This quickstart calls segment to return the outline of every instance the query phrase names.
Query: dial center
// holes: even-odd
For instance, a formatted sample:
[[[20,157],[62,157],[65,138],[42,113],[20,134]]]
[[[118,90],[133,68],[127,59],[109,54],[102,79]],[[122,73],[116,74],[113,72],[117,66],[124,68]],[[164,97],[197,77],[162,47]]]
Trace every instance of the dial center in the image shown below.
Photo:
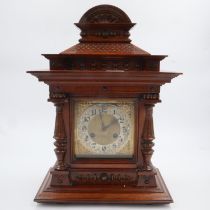
[[[117,138],[120,134],[120,126],[119,122],[115,116],[108,114],[98,114],[91,119],[88,124],[88,133],[92,140],[98,144],[103,145],[111,144],[112,143],[117,140]]]

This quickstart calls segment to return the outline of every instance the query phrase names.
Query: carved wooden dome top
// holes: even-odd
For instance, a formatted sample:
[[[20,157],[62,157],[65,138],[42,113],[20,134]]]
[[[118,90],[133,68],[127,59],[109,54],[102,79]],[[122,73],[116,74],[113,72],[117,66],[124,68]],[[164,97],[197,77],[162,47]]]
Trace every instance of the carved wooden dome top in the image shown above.
[[[90,9],[83,15],[78,23],[75,25],[80,28],[81,32],[80,34],[82,38],[78,41],[81,42],[61,52],[60,54],[71,55],[141,55],[150,55],[149,53],[134,45],[130,43],[131,41],[129,38],[130,34],[129,31],[135,24],[131,22],[131,21],[127,14],[120,9],[114,6],[110,5],[100,5],[94,7]]]
[[[130,18],[127,15],[127,14],[120,9],[114,6],[110,5],[100,5],[92,8],[87,11],[81,18],[79,22],[74,24],[81,29],[81,37],[80,42],[130,42],[129,35],[129,31],[135,24],[131,22]]]
[[[128,17],[126,13],[117,7],[110,5],[98,5],[100,6],[96,6],[88,10],[81,18],[79,22],[79,24],[116,24],[123,23],[123,24],[127,23],[131,23],[131,21],[129,17]]]

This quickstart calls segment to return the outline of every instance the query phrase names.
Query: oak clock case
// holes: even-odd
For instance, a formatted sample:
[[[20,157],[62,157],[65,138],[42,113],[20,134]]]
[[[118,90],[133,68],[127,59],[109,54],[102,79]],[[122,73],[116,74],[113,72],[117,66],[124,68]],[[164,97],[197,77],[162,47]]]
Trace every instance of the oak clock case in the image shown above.
[[[118,203],[139,204],[172,203],[172,199],[158,169],[151,162],[154,149],[153,109],[156,103],[161,102],[159,97],[160,87],[166,83],[170,83],[172,79],[181,73],[160,72],[160,61],[166,57],[165,55],[152,55],[131,43],[129,30],[134,26],[127,14],[117,7],[110,5],[99,5],[88,10],[75,25],[81,30],[79,43],[58,54],[42,54],[50,63],[50,70],[42,71],[28,71],[35,76],[49,86],[49,101],[55,105],[56,111],[54,137],[55,152],[57,161],[49,170],[34,200],[41,203]]]

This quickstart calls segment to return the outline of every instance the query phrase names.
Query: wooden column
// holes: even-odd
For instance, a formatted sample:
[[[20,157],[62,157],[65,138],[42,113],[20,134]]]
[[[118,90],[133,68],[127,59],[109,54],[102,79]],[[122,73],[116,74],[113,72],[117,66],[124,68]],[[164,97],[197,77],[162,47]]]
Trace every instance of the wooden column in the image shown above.
[[[56,148],[54,149],[57,159],[57,161],[54,167],[56,169],[54,170],[62,171],[66,169],[67,168],[65,162],[66,148],[67,142],[64,122],[63,117],[63,107],[64,103],[63,101],[59,101],[54,103],[56,107],[56,117],[55,124],[54,137],[52,137],[56,140],[54,144]]]
[[[141,142],[142,147],[143,163],[143,170],[145,171],[149,171],[153,170],[153,166],[151,162],[151,158],[154,151],[152,148],[154,145],[153,141],[155,137],[154,135],[153,122],[153,108],[154,104],[145,104],[145,119],[142,138],[142,144]]]
[[[159,95],[157,94],[146,94],[143,96],[144,100],[144,104],[145,116],[142,134],[141,139],[141,151],[143,160],[143,164],[141,168],[140,169],[139,168],[137,173],[138,177],[137,186],[156,186],[156,179],[155,181],[156,170],[155,168],[152,164],[151,159],[154,151],[153,148],[154,145],[153,141],[155,138],[154,134],[153,119],[153,108],[155,104],[155,103],[159,102]]]
[[[68,185],[69,183],[69,171],[65,160],[67,151],[67,137],[65,127],[64,116],[63,118],[64,112],[64,105],[66,101],[66,95],[62,93],[52,93],[51,92],[49,101],[53,102],[56,108],[56,112],[55,125],[54,134],[53,138],[55,139],[54,146],[55,144],[55,149],[54,149],[56,156],[57,160],[54,166],[51,170],[52,179],[51,181],[51,185]]]

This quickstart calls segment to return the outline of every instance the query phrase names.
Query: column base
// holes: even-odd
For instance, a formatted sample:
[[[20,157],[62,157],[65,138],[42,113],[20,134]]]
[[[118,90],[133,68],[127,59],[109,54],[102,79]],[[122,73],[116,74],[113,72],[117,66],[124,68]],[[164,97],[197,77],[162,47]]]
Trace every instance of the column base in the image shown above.
[[[51,179],[50,185],[53,186],[68,186],[70,182],[69,177],[69,171],[60,171],[54,170],[53,167],[50,171]]]
[[[155,187],[157,186],[156,179],[156,173],[157,175],[156,169],[151,170],[153,171],[142,171],[138,172],[138,179],[137,186],[140,187]]]
[[[35,202],[42,203],[91,203],[100,204],[104,203],[121,204],[121,203],[126,204],[168,204],[173,202],[173,201],[163,180],[158,169],[157,168],[157,173],[155,177],[157,185],[156,187],[149,187],[127,186],[124,188],[120,186],[94,185],[89,186],[85,185],[81,186],[72,186],[68,185],[62,186],[51,186],[50,184],[52,180],[52,175],[49,170],[34,200]]]

